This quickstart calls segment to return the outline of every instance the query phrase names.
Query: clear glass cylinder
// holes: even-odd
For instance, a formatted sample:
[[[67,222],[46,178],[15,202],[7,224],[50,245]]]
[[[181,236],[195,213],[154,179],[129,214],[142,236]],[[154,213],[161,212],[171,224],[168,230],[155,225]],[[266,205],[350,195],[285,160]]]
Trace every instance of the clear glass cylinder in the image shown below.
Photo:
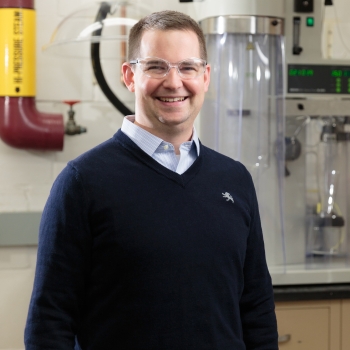
[[[313,187],[317,189],[316,194],[309,194],[308,198],[306,248],[306,258],[307,266],[312,268],[323,267],[330,264],[336,266],[349,264],[349,218],[350,220],[349,211],[349,163],[348,159],[350,155],[350,121],[348,117],[320,117],[313,119],[313,123],[319,125],[319,141],[315,148],[317,159],[315,175],[316,183]],[[311,178],[312,171],[312,166],[307,173]]]
[[[242,33],[242,16],[239,16],[239,33],[226,32],[220,33],[206,33],[208,60],[211,65],[211,82],[200,117],[200,135],[204,144],[234,159],[242,162],[251,173],[257,193],[265,242],[268,265],[285,265],[283,206],[284,153],[284,107],[283,84],[284,52],[283,39],[282,35],[274,35],[267,33]]]

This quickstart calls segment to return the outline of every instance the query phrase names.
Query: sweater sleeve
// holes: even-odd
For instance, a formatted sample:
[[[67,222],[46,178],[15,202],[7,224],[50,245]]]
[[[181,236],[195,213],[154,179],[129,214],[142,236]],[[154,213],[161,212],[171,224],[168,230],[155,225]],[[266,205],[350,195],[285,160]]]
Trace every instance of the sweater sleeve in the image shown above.
[[[240,303],[241,316],[244,340],[246,345],[246,350],[278,350],[278,337],[274,303],[273,291],[271,279],[267,266],[258,205],[254,186],[250,174],[248,174],[251,184],[251,215],[250,230],[247,243],[247,248],[244,267],[244,288]]]
[[[87,197],[80,178],[76,170],[69,164],[55,181],[44,209],[40,226],[36,272],[25,332],[25,344],[27,350],[52,349],[74,349],[75,338],[84,301],[84,289],[90,265],[91,247],[91,236],[89,231]]]

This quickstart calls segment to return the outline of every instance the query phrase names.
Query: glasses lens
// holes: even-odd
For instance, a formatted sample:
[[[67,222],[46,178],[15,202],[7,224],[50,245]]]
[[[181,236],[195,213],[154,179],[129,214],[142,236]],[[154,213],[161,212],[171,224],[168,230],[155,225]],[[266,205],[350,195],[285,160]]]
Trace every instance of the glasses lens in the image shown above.
[[[166,76],[171,68],[178,67],[178,71],[182,79],[188,79],[195,78],[203,74],[205,71],[206,62],[202,59],[196,58],[187,59],[178,63],[179,64],[171,65],[166,61],[159,58],[148,58],[137,61],[139,64],[144,74],[149,77],[154,78],[162,78]]]
[[[194,78],[204,73],[205,67],[205,61],[198,59],[189,59],[184,61],[183,61],[178,65],[180,74],[183,78],[191,79],[189,78]]]
[[[140,61],[142,70],[147,76],[157,78],[165,76],[168,71],[168,64],[167,62],[160,59],[152,58],[151,59],[147,59]]]

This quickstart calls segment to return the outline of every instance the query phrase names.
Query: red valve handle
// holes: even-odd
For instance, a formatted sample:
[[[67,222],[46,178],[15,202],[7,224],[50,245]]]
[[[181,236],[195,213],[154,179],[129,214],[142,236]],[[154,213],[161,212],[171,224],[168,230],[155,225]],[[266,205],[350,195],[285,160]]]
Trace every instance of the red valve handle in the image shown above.
[[[70,105],[71,107],[75,104],[81,102],[80,100],[64,100],[63,102],[66,104]]]

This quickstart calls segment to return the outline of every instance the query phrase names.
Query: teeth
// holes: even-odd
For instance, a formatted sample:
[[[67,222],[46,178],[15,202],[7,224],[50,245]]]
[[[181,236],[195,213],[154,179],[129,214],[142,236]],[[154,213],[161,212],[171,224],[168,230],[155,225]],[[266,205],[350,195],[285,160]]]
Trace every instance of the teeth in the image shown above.
[[[165,98],[161,97],[159,99],[164,102],[174,102],[183,101],[186,99],[183,97],[169,98]]]

